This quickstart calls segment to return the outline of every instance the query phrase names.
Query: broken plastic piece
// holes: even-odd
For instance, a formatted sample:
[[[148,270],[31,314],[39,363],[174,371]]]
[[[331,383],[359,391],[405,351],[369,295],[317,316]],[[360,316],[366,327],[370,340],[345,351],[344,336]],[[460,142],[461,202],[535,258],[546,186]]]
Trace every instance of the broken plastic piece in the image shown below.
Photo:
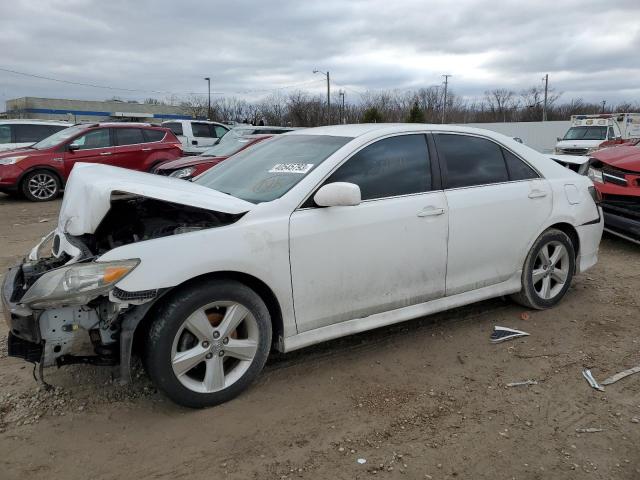
[[[491,335],[491,343],[500,343],[509,340],[525,336],[529,336],[530,334],[525,332],[505,327],[495,326],[493,331]]]
[[[640,365],[635,367],[631,368],[618,373],[608,378],[601,382],[601,385],[609,385],[618,381],[628,376],[636,373],[640,373]]]
[[[357,461],[360,464],[364,464],[366,463],[366,459],[362,458],[358,458]]]
[[[595,433],[604,431],[604,429],[600,428],[577,428],[576,431],[578,433]]]
[[[514,382],[506,384],[506,387],[512,387],[530,385],[537,385],[539,381],[533,380],[524,380],[526,381]]]
[[[604,387],[603,387],[599,384],[598,383],[592,375],[590,370],[585,368],[582,372],[583,377],[585,378],[591,387],[595,389],[600,391],[604,391]]]

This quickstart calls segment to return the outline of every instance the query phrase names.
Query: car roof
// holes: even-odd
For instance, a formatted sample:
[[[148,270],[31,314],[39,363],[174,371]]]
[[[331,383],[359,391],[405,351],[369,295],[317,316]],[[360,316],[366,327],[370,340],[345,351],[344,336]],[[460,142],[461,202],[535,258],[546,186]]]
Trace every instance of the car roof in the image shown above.
[[[0,120],[0,124],[28,124],[43,125],[66,126],[70,126],[74,125],[71,122],[59,121],[40,120],[34,119],[35,120],[27,119],[8,119],[4,120]]]
[[[194,122],[201,123],[205,123],[214,125],[218,125],[224,127],[228,129],[231,127],[229,126],[219,122],[205,120],[191,119],[173,119],[171,120],[167,120],[163,122],[162,123],[162,124],[169,123],[190,123]]]

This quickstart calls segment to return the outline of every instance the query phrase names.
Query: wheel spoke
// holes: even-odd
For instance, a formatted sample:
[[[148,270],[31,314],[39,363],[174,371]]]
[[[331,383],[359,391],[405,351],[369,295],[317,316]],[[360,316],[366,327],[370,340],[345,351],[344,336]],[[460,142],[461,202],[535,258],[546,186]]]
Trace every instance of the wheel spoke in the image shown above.
[[[222,389],[225,385],[225,376],[223,366],[223,358],[216,356],[206,361],[206,370],[203,382],[204,389],[209,392]]]
[[[546,272],[544,269],[540,268],[532,271],[532,278],[533,284],[535,284],[540,281],[544,277]]]
[[[172,363],[174,371],[178,376],[186,374],[189,371],[204,360],[207,350],[198,345],[197,346],[185,351],[176,353],[173,359]]]
[[[185,322],[185,328],[201,341],[212,341],[213,329],[204,310],[200,309],[192,314]]]
[[[226,308],[225,316],[217,329],[223,337],[230,335],[246,317],[249,312],[245,307],[239,304],[234,304]]]
[[[550,296],[550,286],[551,282],[550,281],[550,277],[545,277],[542,281],[542,288],[540,294],[541,298],[548,299]]]
[[[256,341],[245,339],[239,340],[233,339],[229,339],[228,344],[224,346],[225,355],[241,360],[253,360],[258,346]]]
[[[556,245],[554,249],[553,253],[550,257],[549,260],[551,266],[555,266],[564,252],[564,247],[561,245]]]
[[[564,269],[555,268],[552,272],[551,274],[551,278],[560,284],[564,284],[566,282],[568,275],[568,270]]]
[[[548,265],[549,263],[549,245],[547,244],[542,247],[540,251],[538,256],[542,261],[543,264]]]

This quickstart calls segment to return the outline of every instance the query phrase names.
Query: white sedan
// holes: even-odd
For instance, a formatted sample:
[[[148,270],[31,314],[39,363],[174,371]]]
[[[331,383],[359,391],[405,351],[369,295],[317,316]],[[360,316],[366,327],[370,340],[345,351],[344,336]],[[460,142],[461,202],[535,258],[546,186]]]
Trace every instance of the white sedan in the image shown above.
[[[47,365],[77,363],[119,365],[123,380],[128,379],[131,353],[138,347],[152,381],[175,402],[195,408],[226,402],[244,390],[262,370],[271,348],[287,352],[323,341],[411,319],[506,294],[531,309],[551,308],[568,292],[573,276],[595,265],[603,227],[602,216],[591,181],[510,138],[490,131],[446,125],[373,124],[324,127],[291,132],[255,145],[204,173],[192,183],[107,166],[81,165],[74,170],[67,185],[57,229],[6,276],[2,295],[10,325],[9,354]],[[74,356],[75,337],[88,330],[96,355]],[[48,241],[52,242],[51,256],[42,256]]]

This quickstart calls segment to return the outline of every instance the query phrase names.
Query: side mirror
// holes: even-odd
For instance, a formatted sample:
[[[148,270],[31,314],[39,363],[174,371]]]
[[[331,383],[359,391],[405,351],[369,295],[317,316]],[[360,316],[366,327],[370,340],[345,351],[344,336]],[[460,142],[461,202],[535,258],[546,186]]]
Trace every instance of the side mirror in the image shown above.
[[[67,148],[70,151],[75,151],[80,149],[80,146],[81,145],[72,143],[68,145]]]
[[[557,137],[557,140],[558,142],[562,140],[562,138],[561,137]]]
[[[361,204],[361,194],[360,187],[356,184],[344,182],[336,182],[332,183],[326,184],[319,189],[314,196],[314,200],[316,204],[323,207],[344,206],[355,206]]]

